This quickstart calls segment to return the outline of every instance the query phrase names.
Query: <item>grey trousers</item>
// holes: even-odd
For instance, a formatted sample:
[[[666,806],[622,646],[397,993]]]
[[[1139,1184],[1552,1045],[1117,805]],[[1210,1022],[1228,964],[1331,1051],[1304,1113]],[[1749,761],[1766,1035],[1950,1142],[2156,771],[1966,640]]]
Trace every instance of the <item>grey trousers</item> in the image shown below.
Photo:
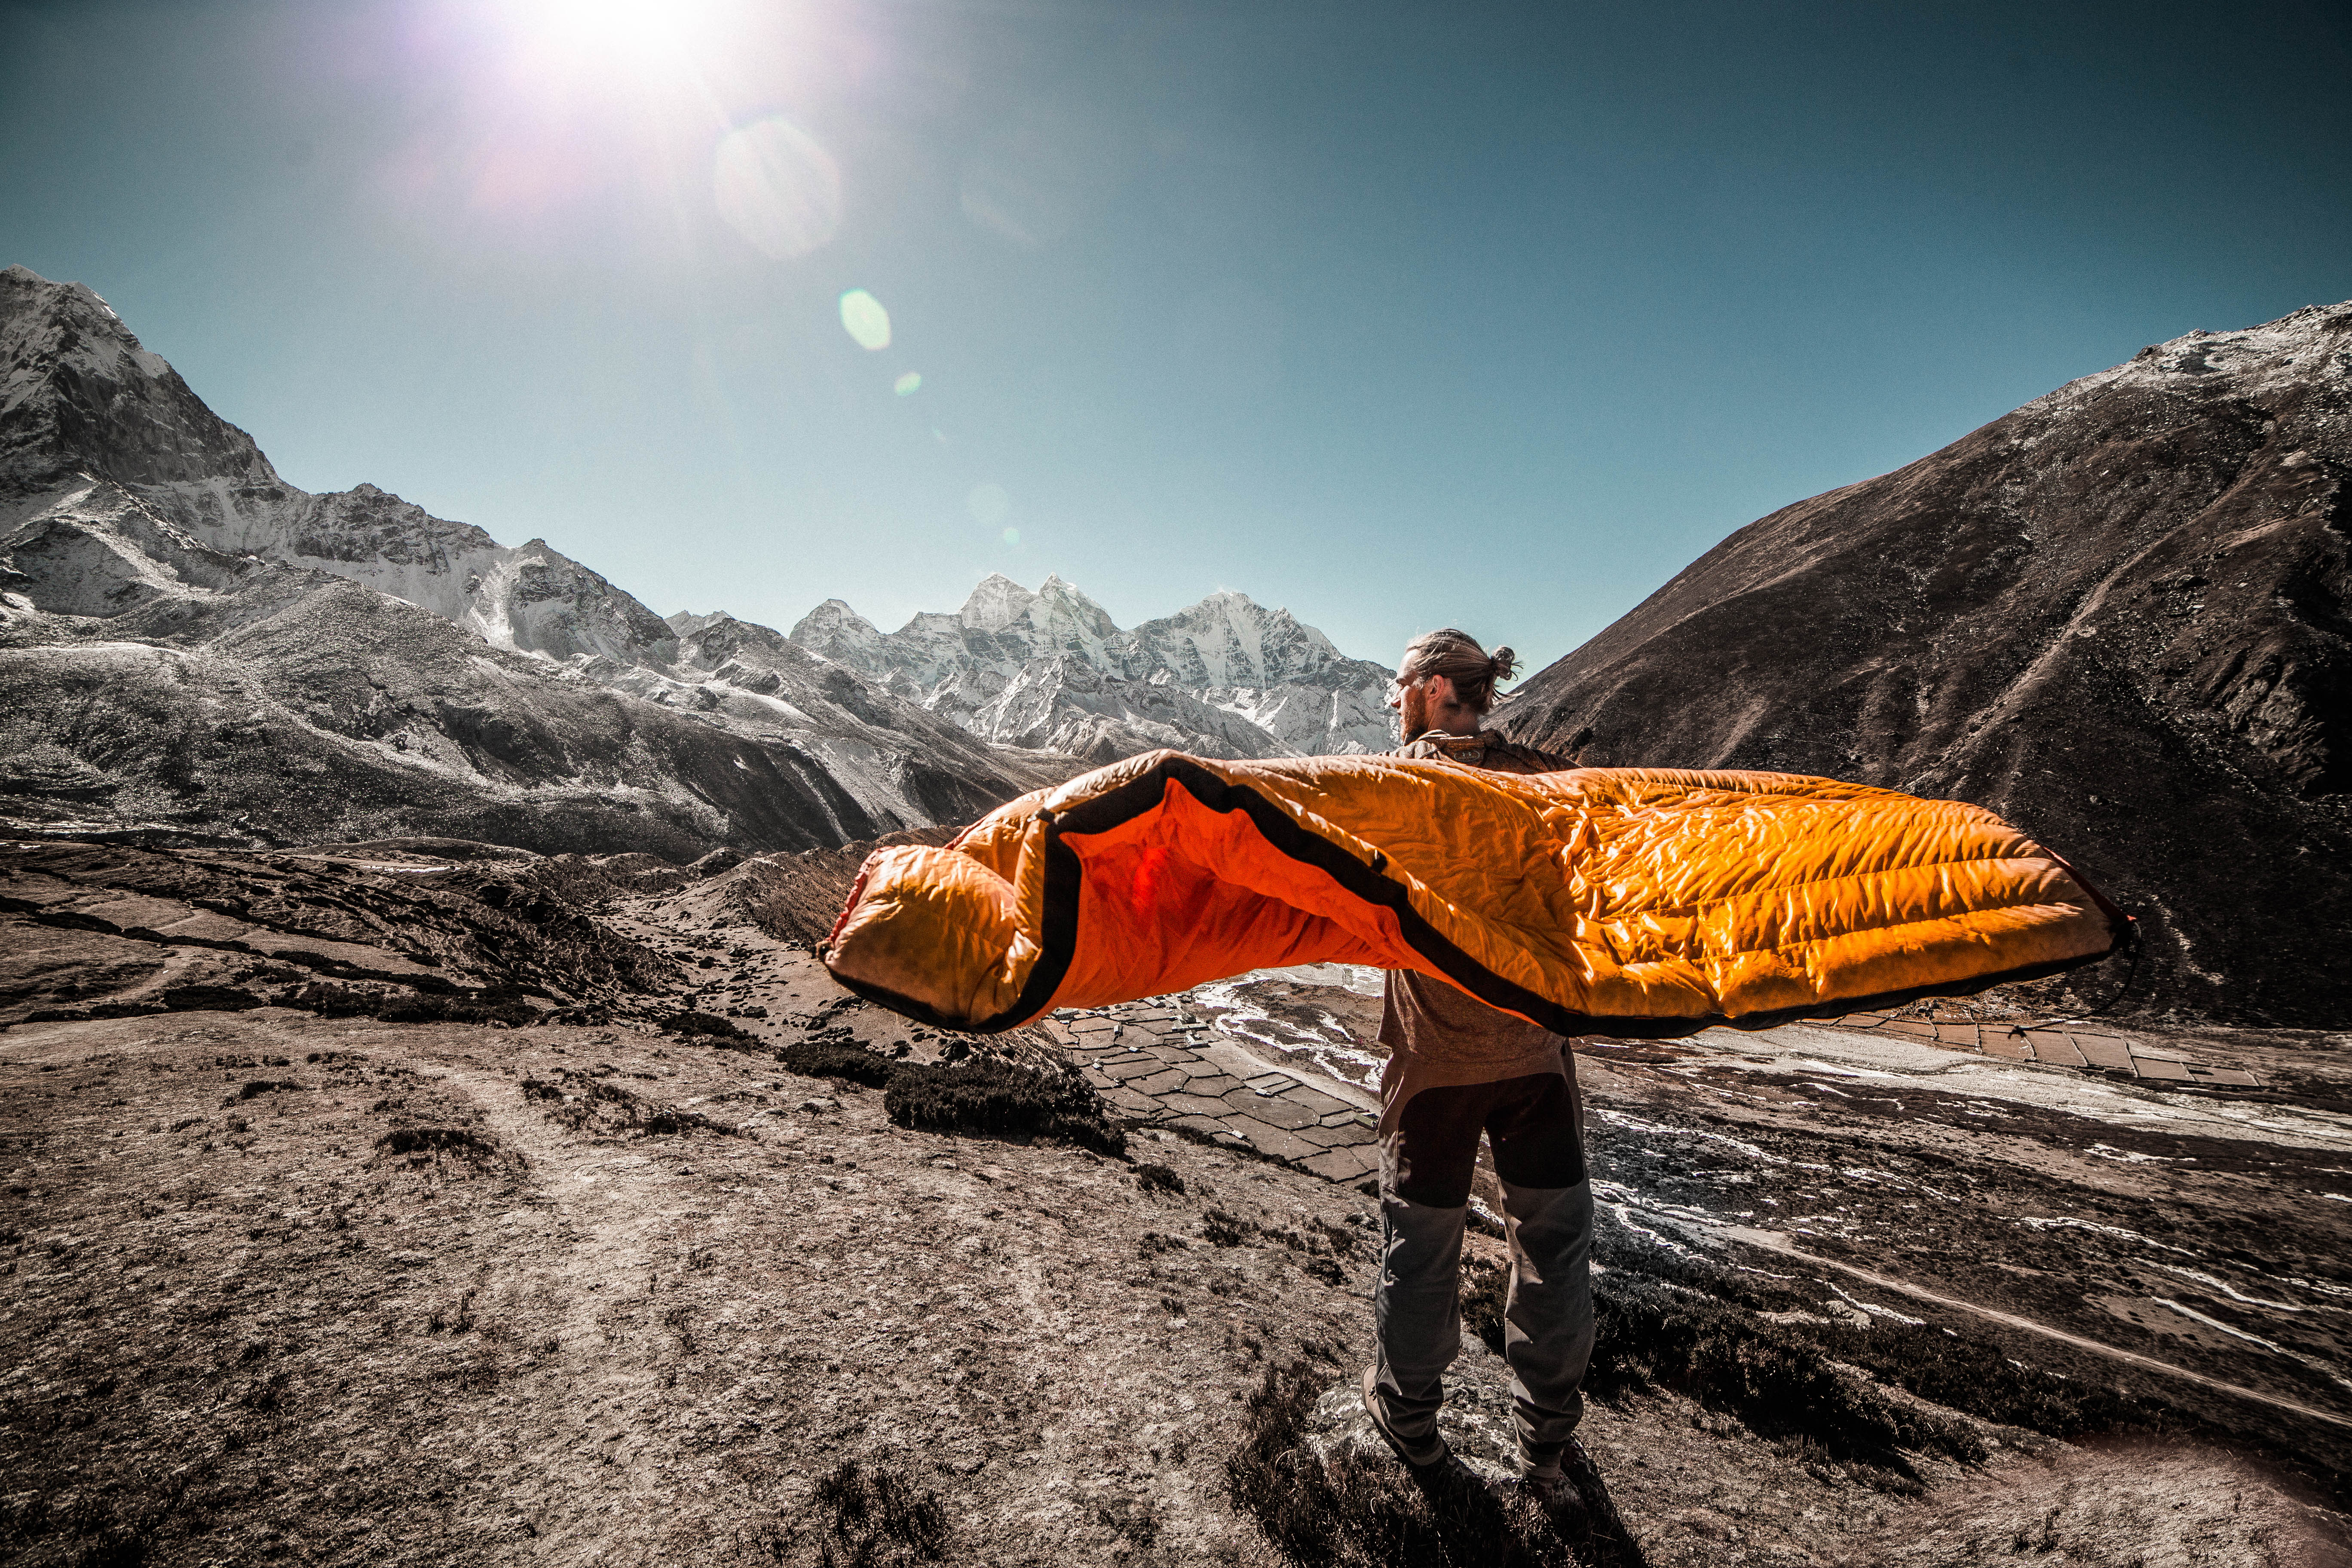
[[[1580,1389],[1594,1340],[1589,1271],[1593,1208],[1581,1146],[1580,1109],[1572,1079],[1546,1073],[1492,1084],[1425,1089],[1415,1096],[1381,1145],[1382,1264],[1373,1300],[1380,1355],[1373,1390],[1390,1424],[1402,1437],[1418,1438],[1433,1428],[1444,1397],[1443,1374],[1460,1349],[1459,1268],[1478,1137],[1489,1138],[1504,1194],[1511,1274],[1505,1312],[1504,1353],[1512,1372],[1516,1422],[1523,1448],[1540,1458],[1565,1445],[1583,1412]]]

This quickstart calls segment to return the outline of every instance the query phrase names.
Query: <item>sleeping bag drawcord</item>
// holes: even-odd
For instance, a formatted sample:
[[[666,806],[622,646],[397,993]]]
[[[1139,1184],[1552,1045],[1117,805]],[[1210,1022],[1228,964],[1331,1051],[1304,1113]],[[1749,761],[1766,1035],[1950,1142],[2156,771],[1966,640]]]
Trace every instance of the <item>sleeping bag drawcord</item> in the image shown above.
[[[2011,1033],[2021,1035],[2031,1029],[2047,1028],[2098,1017],[2115,1007],[2131,989],[2136,981],[2143,952],[2137,917],[2126,916],[2125,944],[2129,953],[2129,963],[2124,981],[2112,996],[2096,1006],[2072,1016],[2010,1026]]]

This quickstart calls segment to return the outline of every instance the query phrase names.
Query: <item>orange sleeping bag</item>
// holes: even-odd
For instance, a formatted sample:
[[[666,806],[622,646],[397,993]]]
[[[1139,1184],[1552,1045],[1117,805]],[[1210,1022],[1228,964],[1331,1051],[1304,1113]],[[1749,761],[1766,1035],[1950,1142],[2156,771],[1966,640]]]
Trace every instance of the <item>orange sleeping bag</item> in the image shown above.
[[[1095,1006],[1168,993],[1262,968],[1331,961],[1421,972],[1564,1035],[1679,1036],[1713,1023],[1751,1026],[2051,973],[2105,956],[2124,940],[2129,921],[2063,861],[1981,808],[1829,780],[1769,773],[1593,768],[1525,776],[1384,755],[1225,762],[1159,751],[1101,769],[1003,805],[945,847],[886,847],[868,858],[822,953],[834,976],[866,998],[940,1026],[992,1033],[1060,1007]]]

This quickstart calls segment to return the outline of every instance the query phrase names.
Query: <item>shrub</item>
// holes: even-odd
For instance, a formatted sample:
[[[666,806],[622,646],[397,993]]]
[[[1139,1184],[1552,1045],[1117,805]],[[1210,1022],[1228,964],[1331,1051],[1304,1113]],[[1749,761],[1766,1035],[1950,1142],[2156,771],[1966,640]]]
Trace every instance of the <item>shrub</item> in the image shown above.
[[[382,992],[331,983],[313,982],[280,998],[281,1005],[315,1012],[328,1017],[347,1017],[374,1015],[388,1000]]]
[[[776,1058],[781,1065],[800,1075],[856,1083],[868,1088],[883,1088],[902,1067],[851,1041],[822,1038],[799,1041],[777,1050]]]
[[[1347,1276],[1343,1267],[1334,1258],[1318,1256],[1309,1258],[1298,1267],[1307,1276],[1335,1287],[1346,1284]]]
[[[614,1083],[565,1070],[559,1084],[527,1079],[519,1086],[525,1100],[540,1101],[551,1120],[573,1131],[617,1132],[626,1135],[674,1135],[703,1131],[721,1136],[741,1136],[741,1129],[661,1101],[635,1095]]]
[[[1880,1377],[1919,1396],[1983,1418],[2062,1436],[2133,1426],[2160,1426],[2174,1419],[2162,1407],[2095,1385],[2064,1380],[2040,1369],[2015,1363],[1996,1345],[1951,1334],[1929,1326],[1879,1322],[1867,1329],[1808,1326],[1804,1331],[1837,1359],[1864,1367]]]
[[[538,1020],[539,1010],[515,994],[487,991],[467,994],[423,994],[390,997],[375,1010],[375,1016],[382,1022],[446,1022],[473,1024],[502,1024],[517,1027]]]
[[[376,1149],[390,1155],[430,1154],[436,1157],[455,1159],[479,1165],[521,1161],[502,1147],[495,1138],[457,1127],[397,1127],[376,1141]]]
[[[919,1489],[889,1468],[867,1468],[855,1459],[845,1461],[816,1481],[812,1499],[825,1514],[820,1543],[820,1563],[860,1565],[939,1560],[946,1547],[949,1530],[945,1510],[936,1493]],[[847,1550],[845,1557],[836,1555],[835,1542]]]
[[[1204,1238],[1213,1245],[1223,1248],[1242,1246],[1248,1240],[1252,1228],[1248,1223],[1219,1207],[1208,1210],[1202,1223]]]
[[[1145,1163],[1135,1165],[1134,1173],[1140,1186],[1147,1192],[1167,1192],[1181,1195],[1186,1193],[1186,1186],[1181,1175],[1166,1165]]]
[[[1456,1460],[1412,1473],[1383,1454],[1366,1458],[1345,1449],[1322,1461],[1305,1444],[1305,1420],[1323,1390],[1323,1376],[1304,1358],[1270,1370],[1246,1404],[1241,1447],[1224,1462],[1225,1479],[1235,1505],[1255,1521],[1285,1560],[1304,1568],[1570,1568],[1579,1561],[1571,1544],[1530,1499],[1499,1499]]]
[[[691,1037],[707,1037],[725,1040],[748,1040],[753,1037],[728,1017],[690,1010],[680,1010],[670,1015],[663,1023],[663,1027],[670,1032]]]
[[[895,1063],[885,1084],[885,1111],[899,1126],[939,1131],[971,1131],[997,1136],[1029,1135],[1055,1139],[1113,1156],[1126,1153],[1125,1133],[1108,1123],[1095,1092],[1076,1072],[1031,1072],[987,1057],[974,1057],[948,1066]]]
[[[786,1046],[776,1053],[778,1062],[794,1072],[884,1089],[886,1114],[899,1126],[935,1131],[963,1131],[1000,1137],[1033,1136],[1056,1140],[1116,1156],[1126,1152],[1125,1134],[1106,1119],[1101,1102],[1078,1072],[1032,1071],[992,1057],[975,1056],[947,1065],[898,1061],[841,1038],[819,1038]]]
[[[1735,1415],[1763,1436],[1811,1439],[1841,1460],[1858,1461],[1909,1479],[1915,1475],[1902,1450],[1939,1454],[1971,1463],[1987,1453],[1980,1439],[1964,1425],[1895,1404],[1859,1380],[1830,1366],[1821,1349],[1787,1328],[1664,1280],[1612,1270],[1595,1288],[1596,1350],[1585,1389],[1604,1400],[1647,1381],[1678,1387],[1711,1407]]]

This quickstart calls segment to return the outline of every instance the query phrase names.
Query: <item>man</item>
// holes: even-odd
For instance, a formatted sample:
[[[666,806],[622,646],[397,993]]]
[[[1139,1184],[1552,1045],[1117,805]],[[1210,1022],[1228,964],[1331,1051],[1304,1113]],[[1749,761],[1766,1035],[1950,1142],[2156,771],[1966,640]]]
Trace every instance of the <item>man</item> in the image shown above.
[[[1573,1436],[1593,1333],[1588,1268],[1593,1215],[1581,1141],[1581,1110],[1566,1041],[1537,1025],[1486,1005],[1443,982],[1413,971],[1388,972],[1381,1039],[1391,1054],[1382,1077],[1381,1178],[1384,1258],[1373,1301],[1380,1357],[1363,1376],[1365,1407],[1381,1434],[1411,1466],[1435,1466],[1447,1453],[1435,1422],[1443,1401],[1443,1373],[1460,1349],[1459,1261],[1480,1133],[1487,1135],[1502,1186],[1512,1269],[1505,1316],[1505,1354],[1511,1368],[1522,1478],[1548,1503],[1580,1496],[1593,1512],[1614,1523],[1597,1473]],[[1401,756],[1522,773],[1574,767],[1573,760],[1517,746],[1479,723],[1517,660],[1507,647],[1488,655],[1466,634],[1450,628],[1416,637],[1407,647],[1388,701],[1400,714]]]

